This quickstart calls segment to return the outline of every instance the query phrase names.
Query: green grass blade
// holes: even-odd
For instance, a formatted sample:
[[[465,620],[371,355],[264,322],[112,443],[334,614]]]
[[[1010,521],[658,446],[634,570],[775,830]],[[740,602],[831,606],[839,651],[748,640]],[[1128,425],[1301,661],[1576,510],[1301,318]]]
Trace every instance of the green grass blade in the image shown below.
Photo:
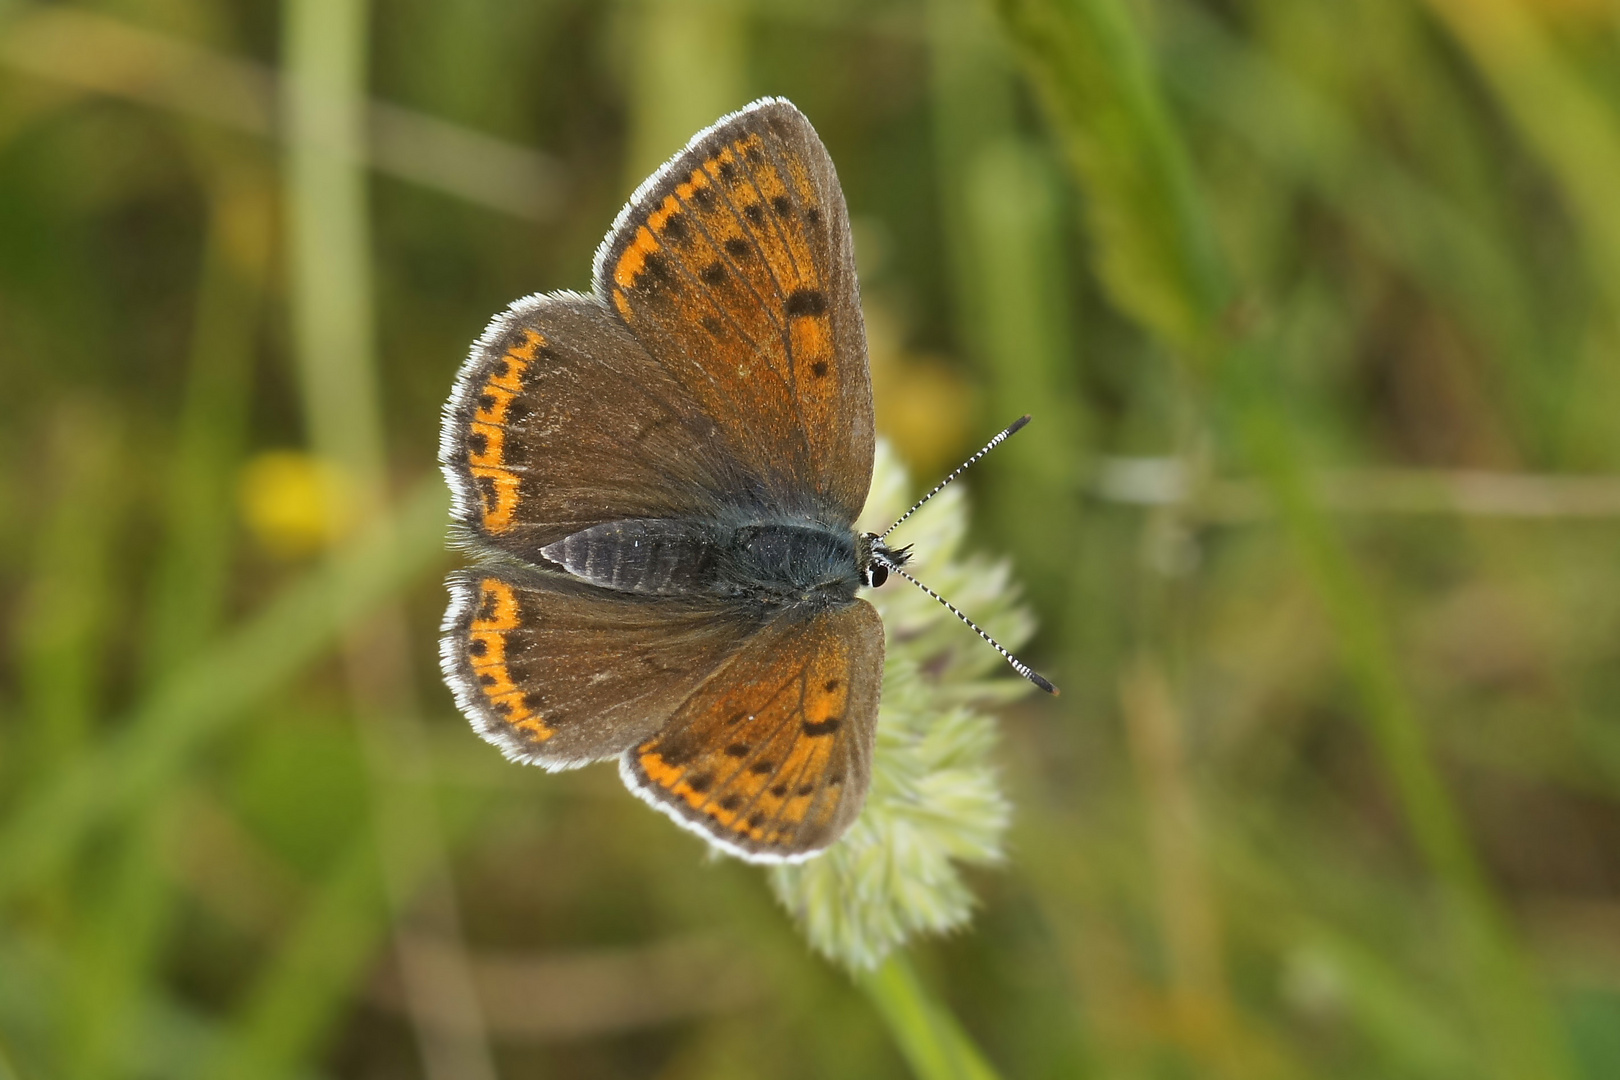
[[[104,866],[96,867],[96,894],[79,909],[67,979],[67,996],[71,1004],[62,1014],[61,1075],[74,1078],[118,1077],[127,1074],[123,1064],[138,1033],[135,1024],[141,1002],[156,989],[153,969],[164,948],[169,929],[178,914],[162,852],[175,833],[174,805],[160,797],[156,806],[144,806],[121,832],[118,848]]]
[[[1147,53],[1116,0],[1001,0],[1003,15],[1046,98],[1089,197],[1102,274],[1118,303],[1170,345],[1219,358],[1220,384],[1250,457],[1267,481],[1332,621],[1346,664],[1362,698],[1362,714],[1416,841],[1442,888],[1442,905],[1453,930],[1451,944],[1489,1035],[1493,1065],[1505,1076],[1563,1076],[1568,1068],[1545,1002],[1531,980],[1427,746],[1427,736],[1409,700],[1400,667],[1369,587],[1305,483],[1300,445],[1274,389],[1272,357],[1262,349],[1230,347],[1218,320],[1230,273],[1220,262],[1180,143],[1148,73]]]
[[[237,1016],[222,1034],[218,1056],[201,1075],[232,1080],[268,1080],[294,1074],[314,1057],[369,971],[395,924],[388,892],[391,888],[419,886],[438,870],[436,849],[422,845],[406,853],[387,873],[399,876],[399,882],[387,883],[378,858],[378,837],[365,830],[311,894],[308,904],[281,941],[274,957],[257,975]],[[454,842],[477,823],[475,815],[465,814],[447,823],[447,842]]]
[[[1581,222],[1599,277],[1612,302],[1620,303],[1620,201],[1615,198],[1614,179],[1620,175],[1620,119],[1613,104],[1584,83],[1570,57],[1563,55],[1530,6],[1511,0],[1427,0],[1427,4],[1467,51],[1498,96],[1524,141],[1550,169]]]
[[[185,395],[166,481],[164,544],[157,555],[145,612],[147,628],[142,640],[140,684],[149,690],[216,635],[224,609],[232,551],[235,470],[240,461],[251,382],[252,358],[270,232],[269,203],[261,174],[238,166],[215,167],[210,173],[211,213],[199,280]],[[96,887],[75,927],[61,1044],[64,1076],[126,1076],[142,1002],[166,996],[160,965],[179,908],[161,850],[174,830],[174,801],[159,791],[153,803],[134,806],[128,819],[119,823],[111,857],[98,859]]]
[[[287,148],[286,195],[291,231],[291,289],[295,352],[313,451],[354,480],[354,491],[333,493],[330,514],[371,516],[386,502],[389,481],[375,337],[369,190],[364,157],[369,5],[363,0],[287,0],[284,6]],[[442,964],[427,963],[419,950],[401,947],[401,970],[424,1074],[431,1080],[494,1080],[495,1070],[470,972],[462,954],[459,908],[451,882],[449,853],[433,792],[433,761],[416,694],[410,625],[400,604],[385,601],[367,622],[350,627],[342,642],[346,684],[365,761],[387,924],[413,922],[453,946]],[[434,1025],[432,1016],[449,1016],[453,1023]]]
[[[1396,652],[1373,592],[1328,518],[1314,502],[1296,436],[1267,378],[1268,360],[1259,350],[1237,354],[1230,365],[1232,402],[1252,460],[1264,475],[1291,538],[1305,562],[1335,630],[1341,653],[1362,702],[1361,714],[1401,804],[1407,826],[1440,887],[1440,905],[1447,923],[1446,943],[1458,959],[1486,1033],[1493,1074],[1508,1078],[1531,1075],[1552,1078],[1571,1075],[1555,1021],[1480,863],[1459,812],[1433,760],[1425,727],[1410,700]]]
[[[1207,336],[1226,301],[1228,290],[1211,229],[1202,210],[1181,145],[1154,84],[1148,55],[1132,28],[1123,5],[1107,0],[996,0],[1005,25],[1046,102],[1060,140],[1090,198],[1086,214],[1098,248],[1098,272],[1119,306],[1171,343],[1197,356],[1208,351]]]
[[[62,408],[45,426],[50,447],[47,468],[58,494],[46,520],[36,533],[33,571],[24,610],[27,630],[15,641],[24,706],[31,720],[24,752],[36,777],[74,760],[91,737],[93,720],[106,682],[105,653],[115,614],[114,542],[126,504],[127,476],[118,416],[106,409],[75,404]],[[30,786],[34,777],[18,775],[13,778],[22,787]]]
[[[974,291],[983,311],[978,321],[994,417],[1002,423],[1029,411],[1035,418],[1029,427],[984,463],[996,480],[980,484],[985,516],[998,524],[1009,541],[1019,543],[1020,574],[1032,587],[1032,599],[1041,606],[1042,624],[1050,640],[1072,644],[1071,635],[1082,621],[1073,583],[1077,577],[1073,548],[1082,531],[1074,490],[1086,452],[1089,423],[1078,392],[1077,337],[1072,315],[1073,267],[1067,256],[1056,171],[1049,158],[1022,141],[1004,138],[983,148],[968,166],[966,217],[973,244]],[[1043,514],[1030,514],[1032,505],[1050,508]]]
[[[0,831],[0,900],[36,885],[59,869],[95,827],[141,804],[176,776],[210,739],[333,647],[342,632],[441,560],[448,498],[437,476],[423,481],[400,505],[397,517],[357,537],[331,564],[317,569],[284,590],[257,615],[167,679],[127,716],[100,745],[51,777],[17,805]]]
[[[1620,175],[1620,108],[1599,90],[1600,82],[1582,77],[1575,38],[1561,45],[1554,28],[1543,24],[1534,6],[1510,0],[1427,0],[1427,5],[1461,45],[1497,97],[1521,139],[1549,173],[1573,220],[1573,232],[1587,264],[1586,284],[1595,294],[1594,334],[1568,396],[1570,456],[1577,462],[1601,461],[1612,467],[1618,451],[1611,404],[1620,392],[1620,368],[1612,359],[1620,338],[1620,198],[1616,198],[1616,177]]]
[[[146,687],[210,640],[223,614],[230,570],[236,504],[234,487],[246,440],[246,421],[251,398],[254,344],[259,330],[273,221],[268,189],[257,170],[217,165],[211,171],[211,214],[196,296],[185,395],[177,422],[173,459],[166,477],[165,535],[147,602],[143,663]]]
[[[693,134],[746,103],[749,95],[744,65],[745,27],[737,6],[692,0],[646,0],[637,7],[637,18],[627,25],[627,43],[632,52],[630,98],[632,108],[627,182],[632,188],[682,146]]]
[[[283,940],[273,961],[262,970],[234,1027],[226,1034],[220,1056],[203,1074],[228,1080],[268,1080],[285,1075],[312,1053],[327,1030],[336,1023],[349,992],[375,954],[389,924],[377,868],[374,840],[369,834],[364,834],[317,890],[302,915]]]
[[[996,1073],[947,1010],[931,997],[903,954],[895,954],[874,971],[857,975],[859,984],[878,1009],[900,1049],[919,1080],[996,1080]]]
[[[1494,219],[1458,202],[1454,194],[1388,152],[1356,122],[1353,102],[1340,101],[1316,90],[1264,52],[1191,4],[1168,11],[1165,83],[1191,115],[1253,152],[1279,199],[1319,198],[1370,248],[1409,274],[1462,325],[1471,328],[1500,387],[1501,408],[1513,415],[1518,444],[1533,448],[1553,430],[1563,386],[1562,363],[1522,363],[1524,356],[1552,358],[1559,345],[1538,322],[1532,269]]]

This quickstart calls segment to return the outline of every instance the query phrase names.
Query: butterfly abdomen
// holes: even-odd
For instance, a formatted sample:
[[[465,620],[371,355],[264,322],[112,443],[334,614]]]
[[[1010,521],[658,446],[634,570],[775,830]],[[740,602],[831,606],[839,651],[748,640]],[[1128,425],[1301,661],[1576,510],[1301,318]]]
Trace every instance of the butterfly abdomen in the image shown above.
[[[855,536],[850,529],[841,530],[816,523],[754,523],[735,527],[676,519],[639,519],[606,523],[581,530],[542,549],[541,555],[576,578],[617,591],[657,595],[710,596],[754,600],[769,604],[804,602],[846,602],[853,598],[858,581]]]
[[[577,578],[618,591],[658,595],[685,595],[709,593],[715,575],[719,547],[724,538],[714,527],[680,520],[644,519],[604,523],[575,533],[542,549],[542,555]]]

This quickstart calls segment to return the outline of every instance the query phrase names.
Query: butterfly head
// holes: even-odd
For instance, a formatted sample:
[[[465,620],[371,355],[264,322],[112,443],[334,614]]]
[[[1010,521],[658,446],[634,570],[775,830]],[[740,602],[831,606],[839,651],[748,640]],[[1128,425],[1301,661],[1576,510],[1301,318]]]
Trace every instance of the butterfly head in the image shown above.
[[[867,533],[859,536],[857,552],[858,566],[861,583],[869,587],[878,587],[885,583],[891,570],[896,570],[905,565],[911,558],[911,545],[896,549],[889,547],[879,534]]]
[[[944,606],[1000,654],[1019,674],[1047,692],[1055,695],[1058,691],[1049,681],[1018,659],[951,603],[902,568],[910,561],[911,547],[892,548],[887,545],[885,538],[967,469],[1028,423],[1031,416],[1025,415],[1006,428],[914,504],[882,533],[865,533],[858,536],[857,567],[861,583],[872,588],[884,584],[891,572],[898,574]]]

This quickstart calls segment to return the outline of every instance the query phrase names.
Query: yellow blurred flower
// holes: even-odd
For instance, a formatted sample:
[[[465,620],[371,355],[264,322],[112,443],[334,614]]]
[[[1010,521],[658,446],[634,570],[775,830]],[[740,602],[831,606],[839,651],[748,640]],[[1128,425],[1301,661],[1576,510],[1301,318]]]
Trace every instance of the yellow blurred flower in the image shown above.
[[[248,531],[260,545],[274,556],[291,559],[312,555],[350,533],[357,517],[352,481],[340,468],[309,453],[293,450],[269,450],[255,455],[242,466],[237,485],[239,508]]]

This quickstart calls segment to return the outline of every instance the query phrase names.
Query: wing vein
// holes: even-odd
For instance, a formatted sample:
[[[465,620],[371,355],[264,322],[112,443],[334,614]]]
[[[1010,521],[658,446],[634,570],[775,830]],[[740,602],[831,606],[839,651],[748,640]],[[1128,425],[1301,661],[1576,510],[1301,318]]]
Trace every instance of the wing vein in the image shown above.
[[[791,243],[780,221],[774,213],[745,155],[738,154],[737,161],[750,186],[758,198],[763,217],[774,232],[790,266],[798,279],[802,281],[804,274],[795,257]],[[784,355],[787,365],[787,378],[795,411],[801,427],[806,426],[798,395],[797,365],[792,342],[791,327],[784,325],[782,329]],[[775,145],[776,137],[767,127],[760,141],[770,147],[773,159],[778,157]],[[784,190],[792,191],[786,173],[779,167],[773,164],[772,168],[782,183]],[[778,281],[778,292],[785,300],[788,294]],[[769,270],[769,260],[765,262]]]
[[[741,282],[752,295],[757,306],[778,333],[786,333],[772,305],[765,296],[761,294],[736,258],[727,250],[723,241],[718,238],[702,219],[701,207],[694,211],[692,203],[683,199],[677,190],[674,195],[678,204],[724,261],[735,278]],[[718,198],[726,198],[718,182],[711,182],[709,189],[717,192]],[[751,336],[744,335],[757,352],[763,354],[763,350]],[[733,219],[741,223],[740,219],[732,208]],[[746,234],[747,225],[741,225]]]
[[[769,824],[774,824],[780,820],[791,798],[795,797],[798,787],[805,772],[811,768],[817,756],[816,747],[812,744],[792,782],[787,788],[787,794],[782,797],[775,813],[769,820]],[[808,663],[800,672],[800,706],[799,715],[803,716],[803,705],[805,677],[809,667]],[[780,764],[772,774],[764,790],[777,781],[781,770]],[[798,739],[790,735],[789,753],[783,756],[784,765]]]
[[[658,240],[659,250],[679,264],[683,276],[703,300],[727,322],[755,355],[762,355],[765,351],[754,337],[746,331],[729,306],[716,299],[693,270],[685,256],[669,245]],[[729,256],[725,254],[723,245],[715,242],[712,235],[690,210],[689,206],[677,193],[674,198],[684,208],[683,212],[694,220],[705,237],[729,263]],[[698,363],[699,367],[713,380],[706,364]],[[754,291],[755,299],[765,308],[764,300]],[[744,283],[752,291],[752,285],[744,279]]]
[[[762,267],[772,283],[778,301],[775,307],[766,304],[765,310],[782,339],[782,356],[791,369],[792,359],[789,327],[777,315],[778,308],[785,312],[785,303],[788,296],[753,228],[748,222],[715,172],[705,167],[705,172],[712,177],[711,188],[715,190],[745,235],[749,237],[758,253]],[[769,205],[761,201],[763,215],[769,216]],[[751,177],[749,185],[754,186]]]

